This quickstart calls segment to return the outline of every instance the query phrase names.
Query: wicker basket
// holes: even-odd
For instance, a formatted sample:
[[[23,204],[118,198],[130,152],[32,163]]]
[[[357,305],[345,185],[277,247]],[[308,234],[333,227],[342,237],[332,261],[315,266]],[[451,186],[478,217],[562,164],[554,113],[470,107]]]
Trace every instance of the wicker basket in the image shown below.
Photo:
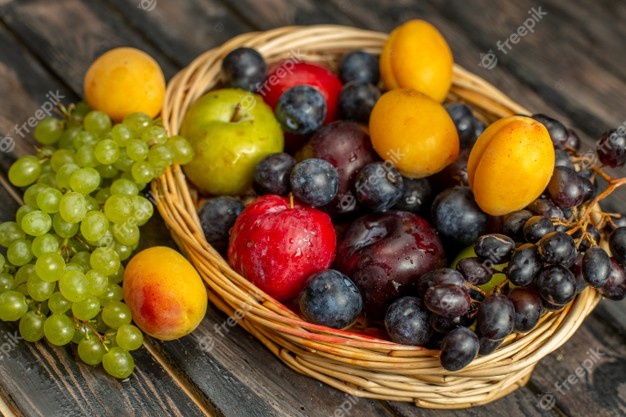
[[[561,311],[544,316],[540,324],[529,333],[511,335],[493,354],[475,359],[468,367],[456,372],[450,372],[439,366],[438,351],[402,345],[364,335],[331,329],[306,322],[293,312],[264,293],[230,268],[228,264],[206,241],[196,214],[198,196],[189,186],[180,168],[176,165],[152,184],[158,208],[178,245],[198,269],[207,286],[210,301],[229,316],[242,317],[239,324],[257,338],[291,368],[352,395],[395,401],[412,401],[419,407],[448,409],[469,407],[488,403],[509,393],[526,384],[537,362],[567,341],[601,298],[597,291],[588,288]],[[178,133],[184,114],[191,103],[216,85],[219,79],[222,58],[234,48],[242,46],[255,47],[270,62],[285,58],[297,50],[304,60],[322,61],[334,66],[343,52],[358,49],[380,53],[387,34],[338,26],[322,25],[307,27],[286,27],[266,32],[243,34],[201,55],[172,79],[168,86],[162,115],[164,125],[170,134]],[[491,85],[460,67],[455,65],[453,84],[448,100],[468,102],[488,122],[500,117],[530,113]]]

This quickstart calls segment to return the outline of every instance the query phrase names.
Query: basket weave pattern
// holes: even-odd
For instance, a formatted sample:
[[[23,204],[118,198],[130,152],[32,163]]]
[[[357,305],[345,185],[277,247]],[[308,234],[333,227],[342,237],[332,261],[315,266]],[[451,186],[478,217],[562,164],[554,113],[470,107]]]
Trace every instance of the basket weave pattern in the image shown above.
[[[243,317],[238,323],[258,339],[291,368],[352,395],[395,401],[410,401],[424,408],[464,408],[488,403],[509,393],[527,382],[537,362],[567,341],[601,298],[598,292],[588,288],[563,310],[545,315],[537,327],[525,335],[513,334],[491,355],[477,358],[467,368],[451,373],[440,366],[438,357],[439,351],[400,345],[384,340],[316,325],[304,321],[296,314],[264,293],[230,268],[228,264],[206,241],[197,216],[197,193],[190,188],[180,167],[174,166],[152,184],[158,208],[176,242],[198,270],[207,286],[209,300],[229,316]],[[246,33],[202,54],[173,78],[168,85],[162,114],[164,126],[170,134],[178,133],[187,108],[203,94],[217,85],[220,75],[222,58],[234,48],[242,46],[254,47],[270,62],[275,62],[298,53],[302,59],[335,65],[342,53],[357,49],[379,54],[386,39],[386,34],[340,26],[321,25],[308,27],[286,27],[266,32]],[[448,100],[467,102],[487,122],[514,114],[530,113],[484,80],[455,65],[453,84]]]

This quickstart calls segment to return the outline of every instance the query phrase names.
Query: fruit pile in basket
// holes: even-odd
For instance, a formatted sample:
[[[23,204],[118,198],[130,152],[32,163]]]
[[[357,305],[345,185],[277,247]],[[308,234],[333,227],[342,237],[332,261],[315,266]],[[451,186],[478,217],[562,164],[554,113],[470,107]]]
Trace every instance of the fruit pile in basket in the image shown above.
[[[579,136],[556,120],[541,114],[485,120],[464,103],[445,102],[452,81],[452,56],[444,39],[432,25],[415,19],[393,30],[379,57],[363,51],[347,51],[337,63],[306,61],[295,54],[267,64],[259,51],[244,46],[231,51],[222,59],[221,83],[191,104],[181,124],[181,134],[191,142],[196,156],[182,171],[201,196],[198,215],[207,241],[227,259],[231,267],[271,297],[286,304],[307,321],[334,328],[379,335],[398,343],[440,349],[441,366],[454,372],[468,365],[476,356],[492,353],[510,334],[530,332],[547,312],[561,310],[589,285],[610,299],[622,299],[626,293],[626,223],[622,215],[602,212],[597,204],[625,181],[609,177],[602,168],[622,166],[626,157],[626,136],[621,131],[609,131],[599,138],[597,152],[581,153]],[[600,182],[609,181],[607,191],[600,191]],[[598,246],[608,242],[611,254]]]

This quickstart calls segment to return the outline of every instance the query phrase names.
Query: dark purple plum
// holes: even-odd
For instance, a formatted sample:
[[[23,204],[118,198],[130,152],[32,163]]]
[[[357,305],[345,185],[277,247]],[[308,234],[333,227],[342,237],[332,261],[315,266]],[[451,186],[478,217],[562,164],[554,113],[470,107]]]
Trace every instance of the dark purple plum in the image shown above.
[[[297,199],[305,204],[315,207],[319,207],[327,204],[335,198],[337,194],[339,181],[338,173],[334,166],[325,160],[318,158],[310,158],[297,163],[293,168],[290,174],[290,187],[293,194]]]
[[[380,77],[378,57],[364,51],[352,51],[342,56],[339,68],[339,77],[344,84],[353,81],[368,83],[375,85],[379,83]]]
[[[220,196],[208,199],[204,203],[198,214],[199,220],[206,239],[208,243],[221,253],[225,253],[228,245],[229,235],[229,231],[244,208],[244,204],[237,198],[230,196]]]
[[[256,91],[265,78],[267,73],[267,66],[265,61],[258,51],[252,48],[244,47],[240,47],[229,52],[224,58],[222,62],[222,80],[227,87],[234,88],[239,88],[252,92]]]
[[[399,201],[403,194],[404,189],[403,178],[398,169],[388,162],[372,162],[365,166],[357,173],[354,184],[354,188],[357,201],[364,207],[375,212],[382,212],[391,208]]]
[[[457,327],[449,332],[444,338],[441,346],[440,361],[441,365],[447,370],[452,371],[456,371],[461,369],[468,365],[474,360],[478,353],[480,346],[478,336],[468,328],[464,327]]]
[[[469,187],[463,186],[457,186],[439,193],[435,199],[431,208],[433,225],[444,239],[450,240],[464,247],[473,244],[478,237],[486,232],[488,221],[488,215],[481,210],[476,203],[472,192]]]
[[[321,127],[325,119],[327,111],[327,105],[324,95],[316,88],[306,85],[299,85],[286,90],[280,97],[276,105],[275,112],[276,117],[285,131],[295,134],[303,135],[315,132]]]
[[[430,327],[430,313],[420,298],[409,296],[404,296],[394,301],[389,307],[386,312],[384,320],[385,328],[390,338],[393,342],[405,345],[423,346],[428,342],[434,330]]]
[[[380,89],[372,84],[364,82],[353,81],[344,85],[340,93],[338,106],[341,118],[345,120],[352,120],[364,124],[368,124],[371,112],[375,104],[378,100],[381,94]]]
[[[290,174],[297,161],[294,157],[286,153],[276,153],[268,156],[261,160],[255,167],[253,189],[260,195],[269,194],[275,194],[285,196],[290,192]]]

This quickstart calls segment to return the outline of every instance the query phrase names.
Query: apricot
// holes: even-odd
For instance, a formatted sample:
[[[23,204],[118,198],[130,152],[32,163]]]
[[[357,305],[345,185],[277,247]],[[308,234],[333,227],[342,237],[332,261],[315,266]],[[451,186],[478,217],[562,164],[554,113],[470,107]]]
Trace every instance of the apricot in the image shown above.
[[[459,140],[457,131],[454,123],[445,109],[441,104],[423,93],[409,89],[394,89],[382,95],[375,105],[371,113],[369,125],[371,141],[375,150],[381,158],[391,163],[406,177],[418,178],[423,177],[436,173],[455,161],[459,153]]]
[[[442,102],[446,97],[452,83],[453,63],[453,56],[448,44],[439,31],[431,24],[423,20],[415,19],[407,22],[393,30],[384,45],[380,58],[380,71],[386,89],[405,88],[411,88],[423,92],[437,101]]]
[[[147,113],[151,118],[158,115],[163,105],[165,90],[165,79],[159,64],[148,54],[138,49],[129,47],[121,47],[110,50],[99,57],[91,64],[86,73],[84,80],[84,92],[86,101],[91,108],[105,112],[114,122],[120,122],[126,115],[137,112]]]
[[[168,247],[156,246],[140,251],[131,258],[125,270],[123,284],[123,293],[125,301],[131,311],[135,324],[148,335],[161,340],[174,340],[191,333],[200,323],[205,315],[207,307],[207,293],[202,280],[198,273],[191,263],[178,252]]]
[[[555,160],[555,151],[548,131],[545,126],[530,117],[520,116],[510,116],[492,123],[478,138],[470,153],[467,166],[468,180],[476,201],[480,208],[487,213],[495,216],[504,215],[523,208],[540,196],[545,189],[553,172]]]

